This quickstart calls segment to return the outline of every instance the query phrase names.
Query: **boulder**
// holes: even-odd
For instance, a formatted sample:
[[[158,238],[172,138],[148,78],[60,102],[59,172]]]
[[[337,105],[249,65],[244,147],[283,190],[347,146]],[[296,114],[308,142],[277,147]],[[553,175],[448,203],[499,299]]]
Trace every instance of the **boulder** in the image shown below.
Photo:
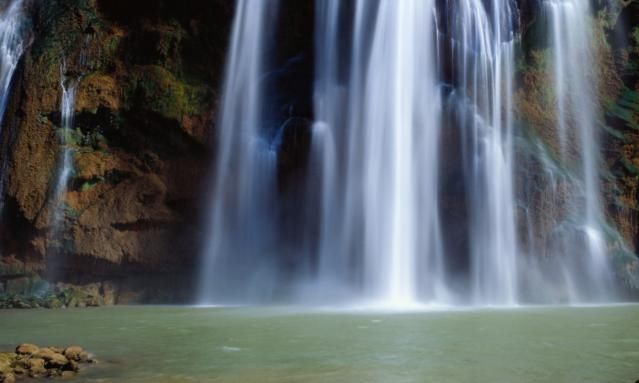
[[[27,343],[17,346],[16,350],[16,354],[21,355],[33,355],[37,353],[40,350],[38,346],[31,344],[25,344]]]
[[[86,354],[86,352],[84,352],[83,348],[78,346],[70,346],[65,349],[63,353],[66,358],[72,361],[82,361],[83,354],[87,355]]]
[[[33,358],[28,360],[29,366],[29,376],[33,378],[35,378],[42,377],[47,375],[47,370],[45,366],[45,360],[43,359],[37,358]]]
[[[19,378],[28,374],[28,370],[18,366],[17,366],[13,368],[13,373]]]
[[[12,373],[0,373],[0,383],[15,383],[16,381],[15,375]]]
[[[67,358],[63,355],[55,352],[49,348],[41,348],[33,357],[38,358],[44,359],[47,369],[54,368],[63,367],[69,362]]]
[[[39,348],[38,346],[30,344],[23,344],[16,346],[16,353],[0,353],[0,383],[15,382],[16,378],[30,378],[34,379],[45,378],[70,378],[80,371],[79,363],[95,363],[90,358],[88,353],[82,347],[76,346],[70,346],[65,348],[55,347],[51,347]]]
[[[0,377],[4,375],[2,374],[7,374],[12,372],[12,368],[11,367],[15,360],[15,354],[11,353],[0,353]],[[0,379],[0,382],[2,382],[2,379]]]

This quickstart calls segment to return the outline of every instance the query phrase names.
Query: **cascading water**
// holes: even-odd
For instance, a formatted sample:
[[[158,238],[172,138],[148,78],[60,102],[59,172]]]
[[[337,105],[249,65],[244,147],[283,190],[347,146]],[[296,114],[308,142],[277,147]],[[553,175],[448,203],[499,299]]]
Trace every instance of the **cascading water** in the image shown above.
[[[8,101],[13,76],[24,50],[25,28],[24,4],[22,0],[17,0],[7,3],[0,16],[0,133],[2,132],[3,120]],[[6,160],[7,156],[3,155],[0,173],[0,211],[2,208],[2,197],[4,194],[2,190],[4,183],[2,179],[5,172]]]
[[[73,139],[75,132],[76,95],[83,76],[91,70],[90,54],[92,38],[92,34],[86,34],[79,49],[71,59],[63,58],[60,68],[60,83],[61,95],[60,104],[59,147],[56,180],[51,197],[52,208],[51,221],[51,230],[48,235],[47,258],[47,270],[49,278],[59,278],[66,264],[64,260],[69,216],[66,196],[73,176],[75,164],[74,159],[76,148],[76,143]]]
[[[331,146],[339,148],[336,159],[329,149],[317,155],[324,157],[322,176],[324,197],[321,218],[327,221],[320,231],[319,259],[332,259],[328,267],[320,268],[319,279],[329,279],[353,262],[345,261],[353,251],[361,254],[358,260],[363,271],[360,283],[365,295],[389,305],[405,305],[421,301],[453,304],[454,287],[446,269],[439,201],[440,143],[443,107],[441,100],[441,45],[450,46],[454,74],[451,96],[455,105],[454,119],[465,138],[461,143],[467,147],[466,170],[471,186],[468,192],[472,221],[472,291],[477,303],[511,304],[516,301],[516,245],[512,171],[512,105],[515,28],[516,11],[508,1],[494,1],[489,14],[481,1],[449,2],[438,9],[433,2],[357,1],[353,11],[353,32],[350,55],[344,55],[340,20],[345,9],[343,2],[326,0],[318,2],[318,40],[316,91],[316,131],[324,132],[319,145],[324,147],[327,136],[347,142]],[[448,29],[448,34],[440,34],[437,22],[440,12]],[[334,168],[336,163],[346,163],[343,169]],[[335,229],[337,222],[343,222],[345,226]],[[348,69],[343,69],[345,60],[350,63]],[[335,194],[345,197],[335,202]]]
[[[71,132],[74,128],[75,106],[76,93],[79,82],[79,78],[68,77],[65,72],[66,70],[64,65],[61,66],[61,75],[60,86],[62,90],[62,94],[60,106],[61,120],[60,150],[59,172],[54,194],[57,207],[54,219],[54,226],[59,226],[64,217],[63,197],[67,190],[67,186],[73,171],[73,151],[70,138]]]
[[[318,279],[334,280],[336,276],[351,278],[350,285],[358,285],[366,297],[390,305],[411,305],[419,299],[440,300],[446,295],[444,277],[437,194],[440,97],[438,93],[434,4],[430,1],[356,1],[353,12],[354,28],[350,53],[343,53],[339,20],[346,11],[343,2],[327,0],[318,2],[318,39],[316,92],[315,99],[317,121],[314,138],[321,132],[324,151],[316,154],[324,159],[321,175],[323,182],[319,250],[320,266]],[[354,262],[358,263],[362,273],[352,276],[343,270]],[[332,139],[340,139],[341,144],[332,144]],[[344,62],[349,62],[347,69],[342,66]],[[340,169],[335,164],[345,164]],[[338,202],[336,194],[343,197]]]
[[[319,273],[330,277],[330,284],[344,284],[348,279],[348,261],[340,251],[339,243],[335,239],[341,229],[337,215],[338,194],[334,192],[338,186],[336,134],[341,122],[340,117],[346,110],[342,108],[344,93],[340,80],[338,59],[340,54],[336,45],[339,29],[340,1],[328,0],[316,2],[316,28],[318,32],[316,39],[316,75],[314,101],[316,122],[313,127],[309,169],[308,196],[317,203],[317,243],[308,250],[316,253],[319,260]]]
[[[63,62],[60,69],[60,85],[62,92],[60,104],[60,120],[58,166],[57,177],[52,197],[53,207],[51,219],[52,229],[48,236],[48,257],[47,272],[49,278],[59,278],[65,263],[60,256],[64,255],[67,208],[65,201],[68,185],[73,173],[74,165],[74,149],[72,145],[71,137],[74,126],[76,91],[81,79],[67,75],[66,66]]]
[[[548,302],[545,291],[553,290],[559,277],[571,292],[568,301],[594,296],[590,290],[607,291],[608,271],[598,171],[595,94],[589,70],[592,59],[588,5],[578,0],[544,0],[551,39],[553,84],[557,100],[556,138],[560,153],[554,161],[540,138],[534,146],[515,122],[515,53],[519,41],[519,11],[516,0],[316,0],[314,121],[306,178],[304,215],[306,260],[311,276],[297,292],[304,297],[353,298],[393,307],[425,303],[437,304],[514,305],[527,301]],[[200,290],[201,303],[245,301],[249,298],[273,298],[275,290],[298,285],[277,280],[290,277],[290,270],[278,263],[276,254],[287,239],[278,229],[277,154],[277,147],[264,123],[264,67],[268,15],[275,2],[240,0],[237,6],[219,132],[208,240]],[[563,264],[559,272],[546,264],[543,255],[553,251],[553,260],[566,251],[573,260],[584,248],[589,260]],[[565,199],[565,180],[579,191],[560,202],[570,206],[569,218],[556,216],[548,220],[541,214],[557,212],[551,202]],[[543,220],[554,221],[559,244],[535,244]],[[516,161],[529,165],[519,151],[534,152],[534,164],[543,163],[541,174],[522,174]],[[539,185],[531,185],[549,174],[553,198],[530,198]],[[567,236],[564,227],[577,227]]]
[[[437,280],[442,274],[442,255],[437,197],[437,175],[440,103],[437,88],[437,70],[434,55],[435,50],[434,9],[431,1],[416,0],[403,2],[383,1],[379,4],[370,49],[370,59],[361,70],[365,73],[362,108],[363,124],[366,130],[362,138],[364,207],[364,231],[365,282],[372,291],[384,301],[393,304],[415,303],[420,294],[418,275],[424,276],[424,281],[433,282],[427,292],[427,299],[437,300],[441,282]],[[366,39],[353,44],[366,44]]]
[[[563,265],[565,284],[570,300],[579,301],[610,298],[610,271],[604,230],[605,220],[601,201],[599,140],[596,132],[598,115],[597,96],[597,67],[593,45],[590,2],[575,0],[544,0],[544,7],[547,19],[552,57],[549,70],[552,74],[556,109],[556,135],[559,140],[557,161],[563,169],[568,169],[567,174],[555,176],[553,198],[565,206],[567,211],[561,230],[563,234],[558,247],[570,261]]]
[[[7,104],[12,78],[19,61],[23,53],[24,47],[24,17],[23,10],[24,6],[22,0],[18,0],[10,3],[0,17],[0,121],[2,121]]]
[[[203,263],[199,299],[203,305],[221,301],[240,301],[266,299],[272,296],[275,275],[273,261],[274,221],[276,213],[272,207],[275,197],[277,155],[276,148],[261,125],[264,121],[263,81],[265,62],[265,50],[269,21],[277,7],[277,0],[239,0],[236,6],[236,13],[232,34],[221,115],[217,127],[215,170],[212,188],[213,196]]]
[[[454,0],[446,3],[447,22],[449,26],[453,75],[450,99],[454,125],[458,125],[461,132],[464,161],[464,173],[469,185],[467,191],[470,220],[470,231],[472,295],[476,304],[514,304],[517,300],[517,242],[515,228],[513,177],[513,122],[512,111],[514,68],[514,51],[517,7],[508,0],[492,0],[489,10],[484,8],[484,2],[480,0]]]

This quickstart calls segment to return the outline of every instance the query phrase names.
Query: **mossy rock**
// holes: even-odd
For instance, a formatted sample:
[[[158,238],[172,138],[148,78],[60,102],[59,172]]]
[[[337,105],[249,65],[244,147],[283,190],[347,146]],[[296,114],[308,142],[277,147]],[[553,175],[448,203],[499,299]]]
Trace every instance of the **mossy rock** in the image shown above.
[[[12,371],[11,367],[14,362],[16,361],[17,357],[18,356],[14,353],[4,353],[0,352],[0,374],[5,373],[11,372]]]
[[[162,67],[153,65],[137,67],[132,71],[128,85],[125,90],[125,101],[127,109],[132,110],[139,108],[155,112],[166,118],[181,121],[185,115],[198,115],[204,113],[209,90],[203,85],[189,85],[177,79],[174,74]]]

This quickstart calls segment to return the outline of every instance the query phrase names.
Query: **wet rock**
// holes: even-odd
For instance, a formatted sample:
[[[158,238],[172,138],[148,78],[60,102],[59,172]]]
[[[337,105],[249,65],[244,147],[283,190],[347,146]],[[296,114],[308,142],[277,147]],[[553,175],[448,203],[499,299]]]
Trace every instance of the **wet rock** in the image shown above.
[[[14,371],[14,373],[16,369],[27,370],[30,368],[29,358],[31,357],[27,356],[18,356],[12,365]],[[19,373],[21,374],[24,372],[22,371]]]
[[[55,352],[49,348],[43,348],[33,355],[35,358],[39,358],[43,359],[46,363],[47,368],[60,368],[64,366],[69,362],[67,358],[63,355]]]
[[[38,353],[40,350],[38,346],[31,344],[20,344],[16,349],[16,354],[21,355],[32,355]]]
[[[83,348],[78,346],[71,346],[67,348],[66,348],[63,353],[66,358],[72,361],[81,361],[84,353],[86,356],[86,352],[84,352]]]
[[[0,373],[0,383],[14,383],[16,382],[16,378],[14,374],[13,373],[9,373],[3,374],[5,373]]]
[[[46,378],[70,378],[75,376],[80,370],[80,363],[93,363],[88,354],[81,346],[70,346],[65,348],[57,347],[49,347],[41,348],[32,344],[22,344],[17,346],[15,353],[0,353],[0,383],[14,382],[16,377],[28,377],[33,379]]]
[[[15,360],[16,359],[16,355],[12,353],[0,353],[0,372],[3,372],[7,370],[12,364]]]
[[[29,365],[29,369],[28,367],[30,377],[35,378],[42,377],[47,375],[47,370],[45,366],[45,359],[35,358],[28,361]]]
[[[28,374],[28,370],[26,370],[20,367],[14,367],[13,369],[13,373],[17,376],[15,377],[20,377],[24,376]]]

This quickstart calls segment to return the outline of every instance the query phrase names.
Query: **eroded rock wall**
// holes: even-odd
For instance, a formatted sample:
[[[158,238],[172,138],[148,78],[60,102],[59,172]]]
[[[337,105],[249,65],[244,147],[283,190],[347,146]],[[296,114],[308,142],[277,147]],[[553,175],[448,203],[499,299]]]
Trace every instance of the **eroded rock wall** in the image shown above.
[[[5,193],[2,226],[3,264],[5,279],[37,272],[52,279],[83,283],[110,278],[127,280],[133,274],[149,279],[168,273],[172,278],[155,278],[168,281],[192,270],[200,238],[201,209],[210,165],[210,145],[233,7],[231,0],[145,1],[97,0],[49,0],[32,2],[29,10],[33,18],[31,44],[16,76],[2,140],[9,149],[3,154],[7,169],[4,175]],[[52,194],[59,176],[61,134],[66,134],[73,157],[73,173],[63,197],[64,215],[62,222],[53,222],[57,202]],[[74,130],[65,132],[60,126],[61,76],[79,78]],[[180,285],[188,284],[189,278],[185,277]]]

